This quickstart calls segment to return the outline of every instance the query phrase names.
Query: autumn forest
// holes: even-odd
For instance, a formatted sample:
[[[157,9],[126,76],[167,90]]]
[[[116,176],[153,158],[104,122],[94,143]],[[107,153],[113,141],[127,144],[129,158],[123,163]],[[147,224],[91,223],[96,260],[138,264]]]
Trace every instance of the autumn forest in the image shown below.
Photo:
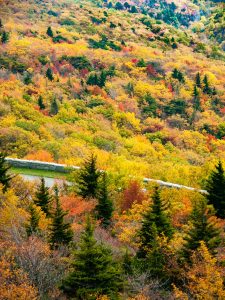
[[[225,51],[225,1],[187,0],[117,0],[0,0],[0,300],[61,300],[73,299],[84,300],[195,300],[225,300]],[[65,172],[58,173],[15,168],[8,162],[7,157],[67,165]],[[186,186],[194,189],[176,188],[159,185],[143,178],[149,178]],[[32,181],[23,175],[39,174]],[[48,186],[47,177],[54,177],[54,184]]]

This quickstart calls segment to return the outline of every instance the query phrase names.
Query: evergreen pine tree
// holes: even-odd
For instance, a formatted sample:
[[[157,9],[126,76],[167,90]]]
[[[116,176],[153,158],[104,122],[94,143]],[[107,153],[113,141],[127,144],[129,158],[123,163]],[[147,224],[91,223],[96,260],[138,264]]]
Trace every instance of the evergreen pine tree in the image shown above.
[[[126,275],[132,275],[133,273],[133,260],[132,256],[129,252],[127,248],[124,254],[122,263],[123,271]]]
[[[196,74],[195,83],[198,88],[201,88],[202,85],[201,80],[201,76],[199,72]]]
[[[59,111],[59,109],[57,101],[55,97],[54,98],[51,103],[50,110],[50,114],[52,115],[56,115]]]
[[[51,115],[53,116],[57,115],[57,114],[59,111],[59,107],[55,97],[54,98],[51,103],[50,112]]]
[[[115,76],[116,70],[115,65],[111,65],[107,71],[106,72],[106,76],[112,77]]]
[[[160,197],[160,192],[158,187],[156,187],[155,190],[154,194],[152,198],[153,202],[152,206],[149,209],[144,215],[143,221],[142,222],[142,226],[139,233],[140,241],[140,245],[138,253],[138,257],[144,258],[149,251],[152,247],[152,244],[155,240],[155,236],[154,227],[156,227],[157,233],[160,237],[162,234],[168,238],[171,238],[173,234],[173,229],[169,219],[165,212],[165,206],[162,202],[161,198]]]
[[[79,172],[77,181],[78,185],[78,194],[84,198],[97,198],[98,192],[98,183],[100,175],[100,173],[97,169],[96,163],[97,157],[92,154],[89,159],[86,160],[83,166],[80,170]]]
[[[210,94],[211,92],[211,88],[210,88],[207,75],[205,75],[203,81],[204,84],[203,88],[203,92],[206,94]]]
[[[193,94],[194,99],[195,98],[199,98],[199,92],[196,84],[194,87]]]
[[[200,245],[200,241],[204,241],[207,247],[211,252],[211,253],[215,253],[215,248],[218,247],[221,241],[220,236],[220,230],[216,221],[217,220],[212,219],[213,213],[213,209],[209,207],[204,199],[196,203],[190,216],[190,225],[191,227],[186,237],[185,238],[185,242],[181,254],[183,258],[188,260],[191,256],[193,251],[197,249]]]
[[[40,109],[40,110],[44,110],[45,108],[45,106],[43,102],[43,97],[40,95],[38,99],[38,105]]]
[[[206,197],[208,201],[208,203],[213,205],[216,211],[216,215],[221,218],[225,219],[225,173],[221,162],[220,160],[218,164],[215,168],[215,172],[213,170],[207,182],[206,187],[208,193]]]
[[[134,6],[132,6],[130,10],[131,13],[138,13],[138,11],[136,7]]]
[[[107,76],[107,73],[103,70],[100,74],[98,81],[98,86],[100,87],[104,87],[105,85],[106,80]]]
[[[195,111],[199,110],[198,111],[201,110],[201,109],[200,97],[199,92],[196,84],[194,87],[193,95],[194,99],[194,104],[193,102],[194,106],[193,104],[194,110],[197,110]]]
[[[53,81],[54,77],[53,78],[53,73],[51,69],[52,68],[48,68],[46,72],[46,77],[51,81]]]
[[[99,191],[97,197],[98,203],[95,209],[96,209],[96,215],[98,220],[101,220],[101,225],[106,228],[110,225],[113,211],[113,204],[110,198],[109,198],[107,182],[107,177],[106,173],[103,173],[101,182],[99,186]]]
[[[215,87],[213,87],[212,91],[211,89],[211,94],[215,96],[216,94],[217,96],[217,91]]]
[[[171,45],[173,49],[177,49],[178,47],[177,43],[175,42],[173,43],[171,44],[173,45]]]
[[[151,116],[155,117],[157,113],[157,104],[155,99],[148,93],[147,93],[140,102],[140,104],[142,115],[146,117]]]
[[[98,75],[95,73],[91,73],[88,78],[86,83],[89,85],[98,85],[99,83]]]
[[[173,78],[178,79],[178,69],[176,68],[174,68],[172,72],[172,76]]]
[[[115,5],[115,9],[118,10],[123,10],[124,8],[123,4],[119,2],[118,1]]]
[[[24,79],[24,84],[28,85],[32,83],[32,75],[28,72],[26,72]]]
[[[10,166],[7,165],[6,160],[6,156],[5,154],[0,152],[0,182],[3,186],[3,192],[6,192],[7,190],[10,186],[10,182],[12,178],[12,176],[8,174],[8,170],[10,169]]]
[[[109,2],[107,6],[109,9],[113,7],[113,6],[112,2]]]
[[[46,32],[49,37],[53,37],[54,35],[51,27],[50,26],[47,28],[47,32]]]
[[[93,227],[91,224],[90,218],[88,217],[85,230],[81,238],[79,249],[75,253],[75,259],[73,263],[73,270],[62,282],[61,288],[65,294],[72,298],[79,299],[92,300],[97,299],[98,296],[103,295],[107,295],[111,299],[117,299],[118,292],[122,287],[123,284],[120,270],[117,264],[113,262],[111,250],[102,244],[98,244],[94,237]]]
[[[8,42],[9,40],[9,33],[5,31],[2,32],[1,40],[2,44],[4,44]]]
[[[146,67],[147,65],[145,61],[143,60],[145,59],[140,59],[137,63],[137,67]]]
[[[33,234],[38,232],[39,228],[38,225],[39,227],[40,216],[35,206],[33,205],[32,204],[29,208],[30,217],[29,218],[29,222],[26,227],[27,235],[30,236]]]
[[[55,201],[55,208],[51,215],[52,221],[49,229],[50,231],[50,236],[49,241],[52,248],[57,248],[62,245],[67,245],[72,241],[73,237],[73,232],[71,228],[71,224],[65,221],[64,218],[67,214],[67,212],[62,209],[58,193],[58,189],[56,185],[55,187],[55,197],[54,195]]]
[[[52,198],[49,192],[49,188],[45,186],[45,182],[44,178],[41,178],[41,180],[40,185],[39,185],[35,195],[34,203],[38,206],[40,206],[41,210],[45,213],[47,217],[50,217],[51,213],[51,206]]]
[[[124,8],[126,9],[130,9],[130,4],[127,2],[124,3]]]
[[[163,248],[160,242],[160,237],[155,223],[153,223],[151,228],[152,232],[152,236],[151,247],[150,247],[143,264],[144,270],[148,271],[150,277],[160,279],[160,280],[165,279],[166,275],[164,270],[165,260],[165,256],[163,252]]]
[[[172,73],[172,77],[178,80],[179,82],[184,83],[185,83],[185,81],[183,73],[176,68],[175,68]]]
[[[181,83],[185,83],[185,79],[183,74],[180,70],[178,74],[178,79]]]

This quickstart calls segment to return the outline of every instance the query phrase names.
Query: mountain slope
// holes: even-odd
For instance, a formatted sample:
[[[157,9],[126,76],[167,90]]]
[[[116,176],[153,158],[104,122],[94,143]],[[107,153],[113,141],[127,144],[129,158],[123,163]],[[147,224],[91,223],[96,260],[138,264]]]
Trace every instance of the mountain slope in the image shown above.
[[[176,182],[188,185],[199,186],[205,172],[218,157],[224,159],[225,137],[224,109],[225,105],[224,84],[225,65],[223,59],[224,55],[221,50],[216,49],[191,29],[177,28],[147,15],[97,6],[91,2],[81,1],[29,1],[25,6],[23,2],[3,2],[1,13],[2,24],[1,37],[5,31],[9,38],[0,48],[1,84],[0,147],[12,156],[40,159],[72,164],[79,164],[87,154],[93,151],[100,157],[100,167],[109,169],[117,178],[130,175],[149,177]],[[195,90],[196,76],[199,71],[201,82]]]

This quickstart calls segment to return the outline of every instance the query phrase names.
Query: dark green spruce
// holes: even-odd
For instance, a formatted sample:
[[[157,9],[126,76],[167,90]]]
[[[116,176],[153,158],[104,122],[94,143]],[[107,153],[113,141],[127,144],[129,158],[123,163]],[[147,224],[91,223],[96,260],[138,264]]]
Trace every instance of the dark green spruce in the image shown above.
[[[6,44],[9,40],[9,33],[5,31],[2,32],[1,40],[2,44]]]
[[[64,211],[61,206],[58,189],[56,185],[55,190],[55,194],[54,198],[55,202],[55,207],[52,213],[51,220],[52,218],[51,223],[49,228],[50,234],[49,242],[52,248],[56,249],[63,245],[67,245],[72,241],[73,237],[73,233],[70,222],[65,221],[65,216],[67,216],[67,211]]]
[[[34,203],[41,208],[41,210],[45,213],[47,217],[50,217],[51,213],[51,208],[52,198],[49,192],[49,188],[45,186],[45,182],[44,178],[41,178],[41,180],[40,184],[37,189],[35,196]]]
[[[225,217],[225,173],[221,161],[219,161],[215,168],[215,170],[211,172],[209,179],[207,181],[206,187],[208,194],[206,197],[208,201],[208,203],[213,205],[216,211],[216,216],[217,216],[224,219]]]
[[[142,226],[139,232],[140,245],[137,256],[141,258],[145,258],[148,253],[152,248],[155,241],[155,235],[156,237],[155,230],[159,236],[163,235],[169,239],[172,237],[174,230],[171,224],[170,220],[165,211],[165,206],[162,201],[160,195],[160,191],[158,187],[156,187],[152,199],[153,203],[148,210],[143,216]]]
[[[53,73],[51,69],[52,68],[48,68],[46,72],[46,77],[51,81],[55,80],[54,79]]]
[[[94,230],[89,217],[88,217],[85,230],[81,238],[79,249],[75,252],[75,256],[72,265],[73,270],[71,272],[63,281],[61,287],[64,293],[72,299],[96,300],[99,295],[108,295],[110,299],[118,299],[118,293],[122,288],[123,282],[119,265],[113,261],[112,253],[110,249],[101,243],[97,243],[94,237]]]
[[[3,188],[3,192],[6,192],[7,190],[10,186],[10,182],[12,178],[12,177],[8,172],[10,168],[6,161],[6,154],[2,153],[0,153],[0,183],[2,184]]]
[[[50,113],[53,117],[55,115],[59,112],[59,108],[56,98],[54,97],[51,103],[50,109]]]
[[[199,72],[196,74],[195,81],[195,83],[198,88],[201,88],[202,87],[201,76]]]
[[[160,242],[160,236],[158,232],[157,228],[154,222],[152,225],[152,237],[151,246],[148,251],[146,258],[143,265],[143,270],[147,270],[149,277],[154,278],[156,278],[160,280],[166,279],[166,273],[164,269],[165,263],[166,261],[164,251],[164,246],[163,248]]]
[[[172,71],[172,77],[178,80],[179,82],[184,83],[185,83],[185,81],[183,73],[176,68]]]
[[[38,233],[39,229],[39,226],[40,216],[35,205],[30,205],[29,210],[30,217],[29,218],[29,222],[26,227],[27,235],[30,236],[33,234],[34,234]]]
[[[192,212],[190,216],[190,229],[185,238],[185,242],[181,254],[181,256],[188,261],[194,250],[196,250],[200,245],[200,241],[204,241],[207,247],[212,254],[214,254],[216,249],[219,245],[221,241],[220,234],[220,230],[216,222],[212,217],[214,214],[212,207],[209,207],[204,199],[202,199],[195,204]]]
[[[85,162],[81,169],[79,171],[77,180],[78,188],[78,194],[84,198],[97,198],[98,194],[98,190],[99,178],[101,174],[98,170],[97,167],[97,157],[92,154]]]
[[[193,107],[195,111],[201,111],[201,108],[200,95],[197,85],[194,86],[193,95]]]
[[[113,205],[112,201],[109,196],[107,180],[107,176],[106,173],[103,173],[101,181],[99,185],[99,191],[97,197],[98,203],[96,207],[96,215],[97,219],[101,221],[101,223],[102,227],[106,228],[111,224],[111,220],[113,212]]]
[[[54,35],[51,27],[50,26],[47,28],[47,32],[46,32],[49,37],[53,37]]]
[[[45,108],[44,102],[43,101],[43,97],[40,95],[38,99],[38,105],[40,109],[40,110],[44,110]]]
[[[209,76],[205,75],[203,81],[203,91],[205,94],[209,94],[210,95],[212,91],[210,85],[209,84],[208,77]]]

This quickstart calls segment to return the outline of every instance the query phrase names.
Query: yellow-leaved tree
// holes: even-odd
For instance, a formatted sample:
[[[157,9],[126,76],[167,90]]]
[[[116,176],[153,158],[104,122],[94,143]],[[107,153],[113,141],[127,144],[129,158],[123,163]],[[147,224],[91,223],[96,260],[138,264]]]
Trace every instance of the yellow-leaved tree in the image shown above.
[[[223,276],[220,268],[217,264],[217,259],[212,256],[209,252],[204,242],[202,240],[200,247],[195,252],[192,256],[191,263],[187,268],[185,272],[184,278],[186,282],[185,289],[185,293],[175,287],[174,288],[175,299],[189,299],[187,295],[191,295],[194,299],[203,300],[209,300],[216,299],[221,300],[225,299],[225,291],[223,283]]]
[[[25,300],[23,299],[35,300],[38,298],[37,295],[37,290],[30,284],[26,275],[22,270],[17,267],[13,257],[9,256],[11,255],[5,255],[7,256],[2,256],[0,260],[0,300]]]

